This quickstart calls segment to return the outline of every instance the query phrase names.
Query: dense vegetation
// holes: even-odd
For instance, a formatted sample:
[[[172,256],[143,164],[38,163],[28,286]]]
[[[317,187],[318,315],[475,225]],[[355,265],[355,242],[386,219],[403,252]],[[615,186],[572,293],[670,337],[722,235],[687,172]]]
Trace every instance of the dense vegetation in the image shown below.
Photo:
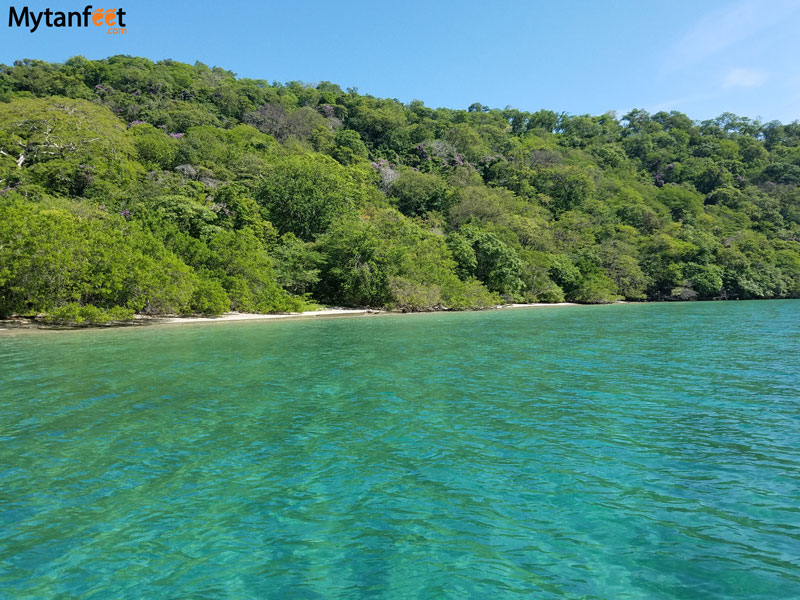
[[[0,67],[0,316],[42,314],[69,321],[123,318],[133,313],[219,313],[230,310],[268,312],[301,310],[309,301],[413,310],[482,307],[505,301],[578,301],[800,297],[800,124],[761,123],[727,113],[699,124],[680,113],[574,116],[543,110],[534,113],[474,105],[465,110],[438,109],[365,95],[325,82],[315,86],[244,79],[219,68],[117,56],[95,62],[76,56],[62,65],[30,60]]]

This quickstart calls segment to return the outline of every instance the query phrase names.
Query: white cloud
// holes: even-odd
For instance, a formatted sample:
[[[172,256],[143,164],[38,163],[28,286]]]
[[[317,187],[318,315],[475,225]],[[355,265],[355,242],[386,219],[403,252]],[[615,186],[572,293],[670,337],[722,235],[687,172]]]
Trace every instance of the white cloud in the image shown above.
[[[792,15],[800,9],[800,3],[793,0],[743,0],[725,9],[708,14],[687,31],[669,50],[662,70],[662,74],[678,71],[690,65],[704,60],[769,29],[781,23],[792,22]]]
[[[761,70],[746,68],[735,68],[728,71],[725,76],[723,84],[725,88],[744,87],[756,87],[762,85],[767,81],[768,77],[767,73]]]

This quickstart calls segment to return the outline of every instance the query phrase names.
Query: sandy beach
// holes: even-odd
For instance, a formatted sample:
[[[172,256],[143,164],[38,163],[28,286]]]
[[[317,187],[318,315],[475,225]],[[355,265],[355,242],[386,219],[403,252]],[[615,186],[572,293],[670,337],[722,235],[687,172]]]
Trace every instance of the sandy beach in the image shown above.
[[[559,303],[514,303],[510,304],[500,305],[494,308],[500,309],[513,308],[537,308],[546,307],[569,306],[576,306],[580,305],[576,303],[564,302]]]
[[[156,324],[160,323],[177,324],[255,320],[311,318],[347,316],[357,316],[383,314],[402,314],[397,312],[373,309],[326,308],[324,309],[299,313],[271,314],[245,313],[234,312],[214,317],[191,316],[183,317],[150,317],[138,316],[134,318],[139,321]],[[579,304],[563,302],[565,303],[531,303],[525,304],[519,303],[499,305],[486,310],[526,308],[536,308],[566,306],[575,306]]]
[[[404,313],[377,309],[358,309],[335,307],[330,307],[299,313],[265,314],[232,312],[217,316],[156,316],[136,315],[132,321],[92,325],[46,324],[28,319],[16,318],[5,320],[0,320],[0,331],[39,330],[60,330],[136,326],[146,326],[164,324],[182,324],[287,319],[306,319],[362,316],[384,314],[400,315]],[[562,303],[515,303],[495,306],[485,310],[536,308],[567,306],[578,306],[578,304],[566,302]]]
[[[325,309],[296,313],[269,314],[232,312],[217,316],[156,317],[136,316],[135,320],[153,324],[162,323],[176,324],[191,323],[216,322],[254,320],[264,320],[294,318],[311,318],[345,316],[356,316],[386,312],[374,309],[326,308]]]

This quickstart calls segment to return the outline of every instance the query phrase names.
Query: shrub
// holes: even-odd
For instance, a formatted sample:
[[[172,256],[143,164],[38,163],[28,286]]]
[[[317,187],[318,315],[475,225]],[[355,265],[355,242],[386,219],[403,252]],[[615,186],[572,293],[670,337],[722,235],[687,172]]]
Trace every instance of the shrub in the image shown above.
[[[133,309],[120,306],[115,306],[109,309],[100,308],[90,304],[83,305],[74,302],[62,306],[42,315],[40,318],[44,323],[79,325],[105,324],[115,322],[129,321],[133,319],[134,313]]]

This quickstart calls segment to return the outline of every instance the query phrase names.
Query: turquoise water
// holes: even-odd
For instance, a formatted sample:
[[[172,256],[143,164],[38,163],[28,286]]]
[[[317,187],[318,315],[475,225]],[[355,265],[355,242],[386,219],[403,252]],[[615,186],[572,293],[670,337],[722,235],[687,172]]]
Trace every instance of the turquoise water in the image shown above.
[[[248,322],[61,332],[0,332],[0,598],[367,598],[800,599],[800,301],[601,306],[274,322]]]

